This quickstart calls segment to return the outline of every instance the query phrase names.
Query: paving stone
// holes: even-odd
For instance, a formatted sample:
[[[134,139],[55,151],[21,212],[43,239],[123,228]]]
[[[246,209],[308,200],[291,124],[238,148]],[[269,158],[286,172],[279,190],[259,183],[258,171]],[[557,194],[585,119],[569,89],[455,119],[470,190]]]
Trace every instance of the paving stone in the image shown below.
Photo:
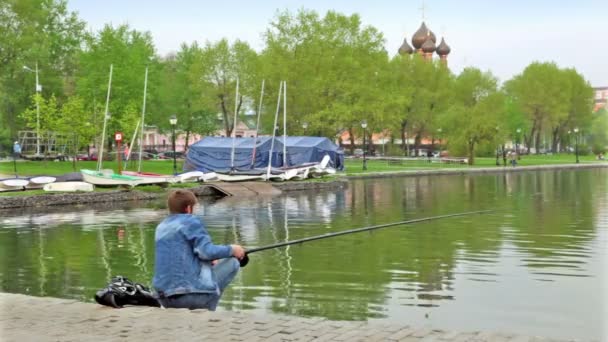
[[[540,337],[518,336],[489,332],[454,332],[418,327],[412,327],[402,324],[383,324],[343,321],[333,321],[322,318],[303,318],[281,315],[257,315],[244,312],[170,309],[162,309],[147,307],[130,307],[118,310],[97,305],[69,300],[0,293],[0,328],[3,341],[94,341],[125,340],[136,342],[167,341],[199,341],[204,340],[227,341],[363,341],[367,342],[378,341],[449,341],[453,342],[464,341],[520,342],[525,341],[551,342],[552,340]]]

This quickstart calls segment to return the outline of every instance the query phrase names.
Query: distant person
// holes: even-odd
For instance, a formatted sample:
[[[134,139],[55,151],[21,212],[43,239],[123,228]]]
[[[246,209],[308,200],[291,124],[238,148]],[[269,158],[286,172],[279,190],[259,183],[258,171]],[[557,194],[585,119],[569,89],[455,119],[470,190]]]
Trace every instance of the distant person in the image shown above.
[[[246,255],[243,247],[239,245],[214,245],[201,219],[192,213],[197,200],[192,191],[184,190],[177,190],[170,193],[168,197],[168,204],[170,215],[157,226],[155,234],[155,264],[153,282],[153,286],[161,306],[168,308],[208,309],[214,311],[224,290],[236,275],[240,267],[239,261]]]
[[[510,161],[512,166],[515,167],[517,164],[517,153],[515,152],[510,152],[510,159],[511,157]]]
[[[128,160],[129,154],[129,145],[127,144],[125,144],[124,151],[124,158],[122,159],[127,160]]]
[[[13,147],[13,155],[14,159],[18,159],[22,157],[21,156],[22,150],[20,145],[18,141],[15,141]]]

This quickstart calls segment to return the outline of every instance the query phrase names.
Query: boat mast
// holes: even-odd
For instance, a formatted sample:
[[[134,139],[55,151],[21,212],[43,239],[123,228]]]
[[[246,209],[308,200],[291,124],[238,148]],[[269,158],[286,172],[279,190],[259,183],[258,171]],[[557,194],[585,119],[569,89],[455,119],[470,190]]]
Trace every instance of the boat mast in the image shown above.
[[[252,161],[251,168],[254,168],[255,164],[255,157],[256,149],[258,134],[260,118],[262,109],[263,99],[264,94],[265,80],[262,80],[261,93],[258,110],[257,116],[256,127],[256,132],[254,141],[253,145],[252,156]]]
[[[239,104],[239,79],[237,76],[236,81],[236,91],[234,95],[234,119],[232,122],[232,152],[230,155],[230,172],[234,171],[234,150],[236,147],[236,120],[237,116],[236,116]]]
[[[284,88],[283,93],[284,97],[283,112],[283,168],[287,168],[287,155],[286,140],[287,134],[286,127],[286,109],[287,105],[286,100],[286,94],[287,90],[286,81],[282,81],[284,82]]]
[[[273,153],[274,143],[275,139],[278,116],[280,108],[280,103],[282,92],[283,87],[283,83],[281,80],[279,91],[276,110],[275,115],[274,124],[272,128],[273,130],[273,134],[271,142],[271,147],[269,156],[269,160],[267,170],[267,174],[266,181],[270,178]]]
[[[127,161],[130,161],[130,157],[132,153],[132,151],[133,145],[137,136],[140,123],[141,123],[141,119],[137,121],[136,127],[134,132],[129,147],[129,151],[127,155]],[[140,153],[141,155],[141,152]]]
[[[148,67],[146,67],[145,72],[144,89],[143,98],[142,113],[140,121],[141,122],[141,126],[139,144],[139,150],[138,169],[138,173],[141,173],[142,156],[143,150],[142,152],[143,146],[143,139],[145,116],[146,103],[147,87],[148,71]],[[132,145],[130,149],[131,151],[132,147]]]
[[[103,125],[102,136],[101,143],[99,149],[97,165],[97,171],[100,171],[102,167],[103,156],[103,152],[105,140],[106,129],[107,121],[109,114],[109,102],[111,91],[112,73],[113,69],[113,65],[111,63],[110,68],[108,86],[106,102],[105,109]]]

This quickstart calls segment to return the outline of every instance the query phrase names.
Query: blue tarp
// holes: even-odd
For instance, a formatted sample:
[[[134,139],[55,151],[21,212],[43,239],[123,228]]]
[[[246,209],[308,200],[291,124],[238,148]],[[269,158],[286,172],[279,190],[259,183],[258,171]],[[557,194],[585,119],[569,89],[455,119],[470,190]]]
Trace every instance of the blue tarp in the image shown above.
[[[206,137],[189,147],[183,170],[188,171],[196,170],[206,172],[224,172],[232,170],[245,171],[256,169],[267,168],[269,159],[272,141],[273,137],[243,138],[235,138],[234,169],[231,163],[231,156],[233,144],[233,138],[227,137]],[[300,137],[287,137],[286,143],[287,149],[287,168],[313,162],[320,162],[326,154],[330,156],[330,166],[342,171],[344,163],[344,156],[339,147],[328,139],[323,137],[313,137],[304,136]],[[283,137],[275,137],[274,141],[272,167],[277,168],[284,167],[283,162]],[[255,143],[255,160],[253,156],[253,149]]]

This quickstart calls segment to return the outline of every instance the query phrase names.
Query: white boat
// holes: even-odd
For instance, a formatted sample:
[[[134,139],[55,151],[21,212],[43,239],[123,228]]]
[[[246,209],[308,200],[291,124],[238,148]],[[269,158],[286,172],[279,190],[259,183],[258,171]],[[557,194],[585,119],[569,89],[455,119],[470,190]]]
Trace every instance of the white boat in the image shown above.
[[[136,185],[155,184],[161,184],[174,183],[180,181],[177,177],[166,175],[151,173],[131,171],[122,171],[121,174],[128,176],[136,177],[142,179]]]
[[[183,183],[188,182],[200,182],[200,181],[204,182],[209,181],[218,180],[218,175],[214,172],[205,172],[207,173],[200,171],[192,171],[183,173],[177,175],[179,182]]]
[[[72,181],[74,182],[57,182],[49,183],[44,185],[43,190],[49,192],[90,192],[94,190],[94,185],[90,183],[84,182]]]
[[[8,178],[10,179],[6,179],[0,180],[0,192],[3,191],[20,191],[25,190],[25,188],[29,183],[30,182],[26,179],[18,178]]]
[[[81,173],[85,182],[96,185],[101,186],[126,186],[133,187],[141,183],[142,179],[138,177],[117,174],[112,171],[114,170],[107,170],[98,171],[82,169]]]
[[[28,185],[29,184],[29,180],[28,179],[18,178],[11,178],[9,179],[5,179],[1,181],[0,182],[4,187],[11,188],[15,188],[24,187]]]
[[[223,173],[216,173],[217,177],[220,181],[227,182],[251,181],[256,180],[265,180],[267,175],[263,174],[255,174]]]
[[[28,180],[33,184],[42,185],[55,182],[56,180],[56,178],[55,177],[47,176],[40,176],[36,177],[33,177]]]

